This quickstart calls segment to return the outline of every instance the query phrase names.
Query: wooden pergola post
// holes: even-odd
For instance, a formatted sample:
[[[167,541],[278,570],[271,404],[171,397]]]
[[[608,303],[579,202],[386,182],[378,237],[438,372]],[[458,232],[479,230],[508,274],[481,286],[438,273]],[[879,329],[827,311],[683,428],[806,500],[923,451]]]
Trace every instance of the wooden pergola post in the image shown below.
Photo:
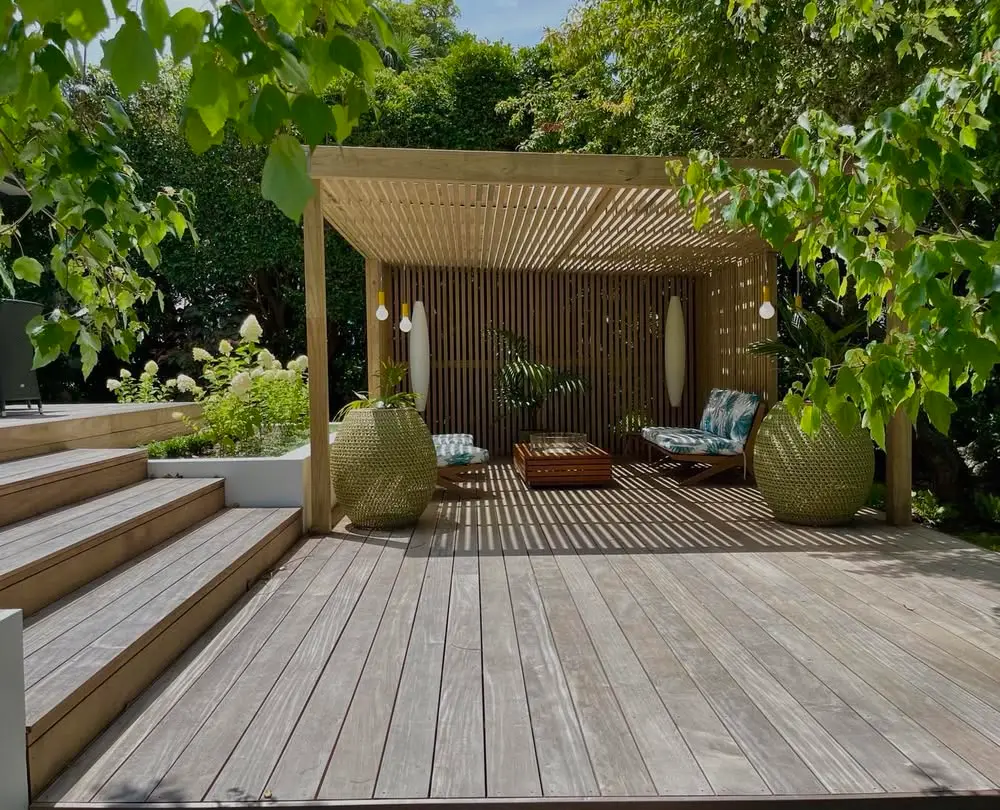
[[[306,206],[303,216],[307,347],[309,366],[310,436],[310,478],[309,497],[310,529],[314,532],[328,532],[331,528],[331,489],[329,447],[329,399],[324,231],[324,216],[322,206],[323,192],[321,180],[313,180],[315,193]]]
[[[886,489],[885,508],[887,522],[891,525],[900,526],[910,524],[912,509],[912,424],[902,408],[899,408],[886,427]],[[887,322],[887,340],[889,332],[899,326],[899,320],[892,315],[891,310]],[[891,308],[892,296],[888,300]]]
[[[394,303],[390,296],[391,278],[389,266],[375,259],[365,258],[365,287],[367,364],[368,370],[367,377],[369,394],[373,395],[378,391],[379,383],[378,375],[382,362],[391,358],[392,354],[391,342]],[[374,314],[378,305],[378,291],[386,292],[386,305],[390,312],[390,318],[385,321],[379,321]]]

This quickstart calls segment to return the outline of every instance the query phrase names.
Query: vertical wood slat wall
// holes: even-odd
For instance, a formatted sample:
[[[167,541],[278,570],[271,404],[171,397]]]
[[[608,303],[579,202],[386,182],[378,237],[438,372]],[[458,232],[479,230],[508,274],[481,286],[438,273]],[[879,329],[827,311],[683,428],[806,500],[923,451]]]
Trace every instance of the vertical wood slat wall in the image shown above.
[[[585,432],[591,441],[618,454],[626,449],[622,420],[636,416],[658,425],[696,425],[704,402],[695,385],[698,323],[697,288],[702,281],[694,276],[578,274],[433,268],[395,267],[387,303],[397,324],[401,302],[424,301],[430,331],[431,381],[425,416],[432,433],[470,433],[496,457],[509,456],[521,430],[529,427],[519,413],[501,414],[495,401],[493,379],[500,363],[487,332],[490,328],[511,330],[527,338],[535,351],[535,359],[584,375],[590,385],[584,393],[553,397],[541,411],[535,426],[544,430]],[[680,407],[671,408],[666,396],[664,365],[664,328],[668,302],[674,293],[682,297],[687,333],[687,383]],[[393,328],[394,358],[407,360],[406,335]]]
[[[754,342],[774,338],[777,333],[777,317],[765,321],[759,316],[764,284],[770,288],[772,304],[776,301],[776,268],[774,255],[762,254],[733,259],[699,278],[696,301],[698,315],[697,338],[699,349],[697,357],[696,387],[700,401],[704,401],[713,386],[760,393],[769,407],[777,401],[777,375],[774,359],[748,353],[747,347]]]

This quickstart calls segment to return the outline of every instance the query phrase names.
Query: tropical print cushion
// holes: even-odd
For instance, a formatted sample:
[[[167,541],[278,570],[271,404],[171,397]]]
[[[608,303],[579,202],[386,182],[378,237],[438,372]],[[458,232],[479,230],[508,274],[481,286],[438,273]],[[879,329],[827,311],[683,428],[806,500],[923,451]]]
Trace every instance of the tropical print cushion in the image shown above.
[[[756,394],[724,389],[712,389],[705,407],[699,427],[702,431],[731,440],[739,444],[739,450],[741,451],[749,436],[760,397]]]
[[[646,427],[640,432],[643,438],[671,453],[709,455],[737,455],[742,452],[743,444],[721,436],[696,428],[668,427]]]
[[[475,447],[473,443],[473,437],[469,434],[438,434],[432,436],[437,456],[437,467],[458,466],[485,463],[490,459],[487,449]]]

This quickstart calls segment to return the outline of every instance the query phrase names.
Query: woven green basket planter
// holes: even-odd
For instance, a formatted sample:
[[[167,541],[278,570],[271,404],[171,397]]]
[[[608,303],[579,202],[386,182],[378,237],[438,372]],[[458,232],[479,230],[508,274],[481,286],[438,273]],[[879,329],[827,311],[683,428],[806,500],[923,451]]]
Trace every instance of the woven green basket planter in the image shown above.
[[[779,520],[804,525],[834,525],[850,521],[867,500],[874,476],[874,447],[868,431],[859,425],[846,436],[826,414],[816,437],[804,435],[793,415],[779,402],[762,421],[754,446],[753,465],[758,487],[768,505]]]
[[[355,526],[363,528],[393,528],[414,523],[425,509],[434,493],[437,477],[436,455],[429,430],[418,412],[411,409],[373,409],[349,410],[330,447],[331,479],[335,499]]]

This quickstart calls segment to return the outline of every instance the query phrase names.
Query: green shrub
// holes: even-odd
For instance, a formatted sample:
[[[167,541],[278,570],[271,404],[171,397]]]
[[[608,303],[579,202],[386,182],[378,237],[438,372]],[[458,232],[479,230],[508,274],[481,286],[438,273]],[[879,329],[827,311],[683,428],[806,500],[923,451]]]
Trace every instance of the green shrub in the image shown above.
[[[978,515],[981,520],[987,523],[1000,525],[1000,496],[977,490],[974,494],[973,504]]]
[[[188,457],[204,455],[213,448],[213,442],[208,437],[198,434],[189,434],[151,443],[146,447],[149,459],[167,459]]]
[[[876,481],[872,485],[868,498],[867,505],[872,508],[881,510],[885,510],[886,490],[886,484]]]
[[[933,525],[941,523],[955,517],[956,513],[955,509],[947,504],[942,504],[930,490],[920,490],[912,493],[912,513],[924,522]]]
[[[207,454],[248,456],[280,454],[305,441],[309,427],[309,401],[306,377],[308,361],[304,355],[289,361],[284,365],[259,343],[263,331],[253,315],[243,320],[238,341],[221,340],[216,355],[198,346],[192,350],[193,359],[201,365],[200,382],[183,373],[161,384],[156,378],[155,363],[149,363],[138,383],[124,371],[122,381],[108,381],[121,401],[163,401],[136,397],[181,394],[188,394],[203,407],[197,419],[182,416],[194,435],[151,445],[151,457],[175,457]]]

